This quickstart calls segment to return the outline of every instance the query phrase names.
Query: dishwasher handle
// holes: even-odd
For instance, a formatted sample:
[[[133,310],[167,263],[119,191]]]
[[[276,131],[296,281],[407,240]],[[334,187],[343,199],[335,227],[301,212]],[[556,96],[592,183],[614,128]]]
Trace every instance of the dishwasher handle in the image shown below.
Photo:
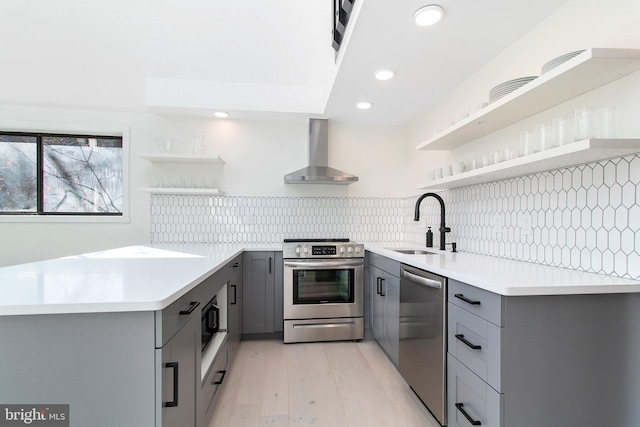
[[[410,281],[414,283],[437,289],[442,289],[443,285],[442,281],[430,279],[417,274],[411,272],[407,270],[403,267],[401,270],[401,277]]]

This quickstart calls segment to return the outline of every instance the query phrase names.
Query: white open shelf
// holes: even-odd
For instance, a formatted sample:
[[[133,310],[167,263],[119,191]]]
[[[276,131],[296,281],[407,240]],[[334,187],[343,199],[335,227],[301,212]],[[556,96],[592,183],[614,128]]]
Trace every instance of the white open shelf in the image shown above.
[[[540,152],[454,175],[429,182],[425,185],[418,187],[422,189],[449,189],[512,178],[529,174],[553,170],[618,157],[640,152],[640,139],[587,139]]]
[[[138,189],[144,192],[148,192],[152,194],[179,195],[224,195],[221,191],[217,189],[203,188],[158,188],[146,187]]]
[[[441,133],[417,145],[418,150],[451,150],[479,138],[494,132],[563,102],[634,72],[640,69],[640,49],[622,49],[592,48],[587,50],[491,104]]]
[[[224,161],[218,155],[206,155],[184,154],[159,153],[157,154],[147,154],[141,155],[142,158],[153,163],[171,163],[194,164],[224,164]]]

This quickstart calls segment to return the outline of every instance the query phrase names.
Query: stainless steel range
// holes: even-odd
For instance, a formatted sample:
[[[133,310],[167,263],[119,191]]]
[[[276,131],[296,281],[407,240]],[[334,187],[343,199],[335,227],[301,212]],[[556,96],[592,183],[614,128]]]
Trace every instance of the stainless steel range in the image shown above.
[[[284,280],[283,302],[284,320],[284,343],[345,340],[362,340],[364,335],[364,245],[351,242],[347,239],[285,239],[283,246]]]

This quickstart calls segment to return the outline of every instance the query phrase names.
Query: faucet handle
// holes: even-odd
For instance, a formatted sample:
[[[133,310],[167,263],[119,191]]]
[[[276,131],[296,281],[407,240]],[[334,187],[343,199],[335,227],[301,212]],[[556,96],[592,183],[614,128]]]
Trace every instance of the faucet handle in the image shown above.
[[[451,228],[449,227],[440,227],[439,230],[441,232],[451,232]]]

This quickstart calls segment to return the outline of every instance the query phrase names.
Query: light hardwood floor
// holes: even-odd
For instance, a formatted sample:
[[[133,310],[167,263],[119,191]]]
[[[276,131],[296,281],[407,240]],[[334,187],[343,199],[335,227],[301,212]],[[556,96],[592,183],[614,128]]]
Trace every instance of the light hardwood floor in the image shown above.
[[[334,427],[342,426],[385,427],[440,427],[436,420],[431,416],[374,341],[295,344],[284,344],[276,339],[255,341],[242,341],[235,359],[228,373],[216,405],[210,427],[302,426],[308,425]]]

